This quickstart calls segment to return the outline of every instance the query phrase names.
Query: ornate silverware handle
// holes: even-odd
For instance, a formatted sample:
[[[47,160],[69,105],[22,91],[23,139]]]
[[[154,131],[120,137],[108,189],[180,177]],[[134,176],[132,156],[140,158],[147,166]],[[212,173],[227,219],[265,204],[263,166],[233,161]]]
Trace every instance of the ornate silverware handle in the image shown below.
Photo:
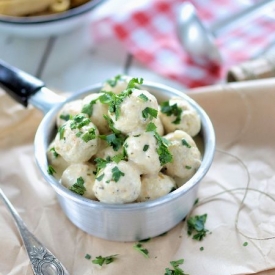
[[[33,234],[29,231],[21,218],[17,212],[3,192],[0,187],[0,196],[4,202],[8,209],[12,215],[15,221],[23,241],[31,262],[33,271],[35,275],[69,275],[69,274],[65,267],[61,263],[47,248],[43,246]]]

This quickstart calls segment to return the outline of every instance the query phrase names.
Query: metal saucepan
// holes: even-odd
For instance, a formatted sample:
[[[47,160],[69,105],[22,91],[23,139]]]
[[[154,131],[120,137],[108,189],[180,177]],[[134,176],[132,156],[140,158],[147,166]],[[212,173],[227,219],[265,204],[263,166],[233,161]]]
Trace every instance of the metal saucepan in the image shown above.
[[[65,103],[86,96],[87,94],[99,92],[103,83],[96,84],[65,99],[46,88],[43,82],[28,74],[10,66],[1,61],[0,64],[0,86],[10,95],[19,102],[25,106],[30,104],[43,111],[45,115],[40,124],[35,135],[34,148],[35,157],[39,168],[44,178],[55,191],[61,207],[71,222],[84,231],[94,236],[113,241],[135,241],[157,236],[171,229],[184,219],[191,209],[197,196],[197,192],[201,181],[206,174],[211,165],[213,159],[215,148],[215,133],[211,122],[208,116],[202,108],[193,100],[185,94],[175,89],[159,84],[145,81],[142,87],[146,89],[156,96],[159,102],[166,100],[173,96],[178,96],[183,98],[189,102],[197,111],[201,117],[202,127],[199,135],[202,137],[204,151],[201,165],[198,170],[192,178],[182,186],[169,194],[154,200],[139,203],[119,204],[108,204],[87,199],[72,192],[63,186],[52,176],[48,174],[47,150],[49,145],[56,133],[56,117],[59,111]]]

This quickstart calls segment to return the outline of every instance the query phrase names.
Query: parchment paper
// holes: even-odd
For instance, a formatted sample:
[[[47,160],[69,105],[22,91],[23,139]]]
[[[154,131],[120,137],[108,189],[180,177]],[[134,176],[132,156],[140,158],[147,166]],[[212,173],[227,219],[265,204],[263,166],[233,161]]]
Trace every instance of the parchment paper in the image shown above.
[[[186,222],[182,222],[164,236],[152,239],[142,245],[149,250],[149,260],[133,249],[134,243],[121,243],[102,240],[89,235],[76,228],[65,216],[59,206],[53,190],[43,179],[35,164],[33,148],[33,141],[36,130],[43,116],[40,112],[32,107],[25,109],[8,97],[4,92],[0,91],[0,186],[16,208],[28,227],[47,248],[51,250],[73,275],[109,274],[162,275],[171,260],[185,259],[181,268],[189,275],[228,275],[251,274],[264,271],[258,275],[268,275],[275,274],[275,242],[273,238],[275,234],[275,176],[275,145],[275,79],[269,79],[238,83],[234,83],[217,86],[198,88],[188,92],[208,113],[214,125],[217,139],[217,148],[213,164],[205,178],[201,183],[198,196],[199,202],[190,215],[207,213],[206,228],[210,231],[202,242],[193,240],[187,234]],[[16,275],[33,274],[28,257],[12,218],[0,201],[0,275]],[[118,254],[117,260],[106,266],[101,267],[84,258],[86,254],[90,254],[93,260],[97,255],[106,256]],[[266,238],[268,240],[254,240]]]

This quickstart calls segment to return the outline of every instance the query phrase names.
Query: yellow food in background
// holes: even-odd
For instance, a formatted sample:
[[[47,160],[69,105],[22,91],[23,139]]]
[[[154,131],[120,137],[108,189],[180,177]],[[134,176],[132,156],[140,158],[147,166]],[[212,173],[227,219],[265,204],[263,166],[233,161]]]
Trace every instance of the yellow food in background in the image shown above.
[[[42,15],[56,13],[63,12],[69,9],[74,8],[85,3],[90,0],[0,0],[0,14],[4,15],[13,16],[21,16]]]

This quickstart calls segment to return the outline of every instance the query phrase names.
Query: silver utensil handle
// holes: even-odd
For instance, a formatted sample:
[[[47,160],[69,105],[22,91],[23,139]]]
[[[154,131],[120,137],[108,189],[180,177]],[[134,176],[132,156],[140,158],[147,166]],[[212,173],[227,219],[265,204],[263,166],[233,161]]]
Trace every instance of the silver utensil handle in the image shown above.
[[[23,241],[29,257],[31,262],[32,268],[35,275],[70,275],[66,269],[52,253],[38,241],[38,239],[29,231],[21,218],[11,203],[0,188],[0,196],[13,217],[17,226]]]

